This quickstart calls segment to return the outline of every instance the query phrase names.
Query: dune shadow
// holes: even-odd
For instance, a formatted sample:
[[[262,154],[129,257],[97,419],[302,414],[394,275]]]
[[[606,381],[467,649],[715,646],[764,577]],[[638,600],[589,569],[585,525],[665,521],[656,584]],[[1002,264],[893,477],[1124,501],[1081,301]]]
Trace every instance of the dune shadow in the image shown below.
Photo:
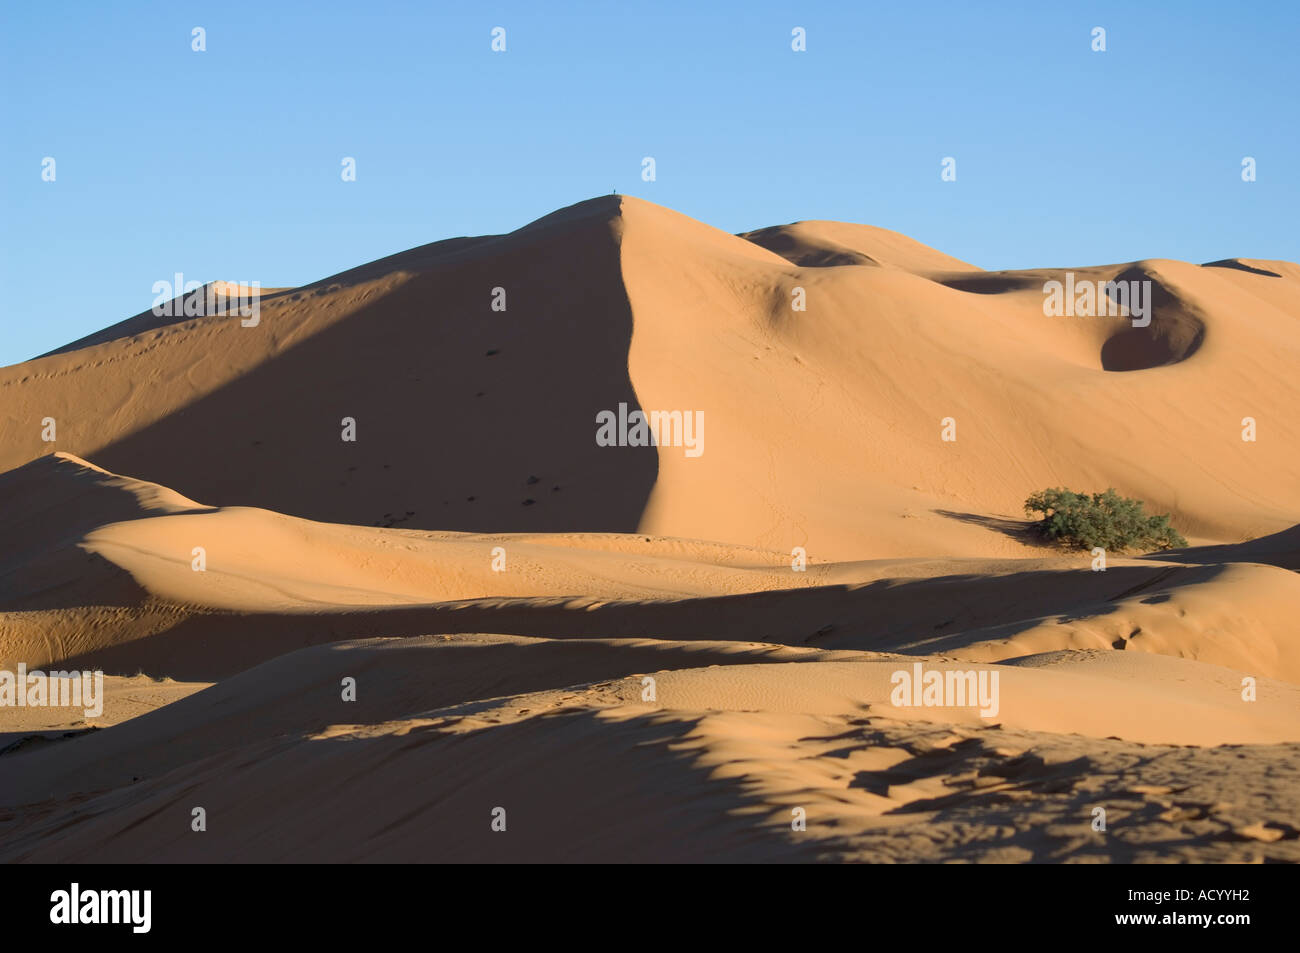
[[[1024,544],[1037,546],[1046,550],[1057,551],[1057,547],[1043,540],[1036,531],[1032,521],[1011,519],[935,508],[932,512],[949,519],[972,525],[977,525],[1014,539]]]
[[[1241,261],[1236,259],[1225,259],[1218,261],[1203,263],[1201,267],[1210,267],[1229,268],[1246,272],[1258,275],[1279,278],[1283,277],[1280,273],[1248,265]]]
[[[372,736],[258,738],[242,744],[233,763],[229,746],[185,764],[185,786],[163,777],[142,777],[90,798],[70,798],[58,805],[18,806],[7,812],[4,861],[50,862],[91,853],[99,862],[415,862],[744,861],[812,859],[820,839],[791,834],[788,807],[783,816],[742,777],[721,777],[692,740],[703,716],[645,712],[610,721],[600,711],[575,708],[465,731],[441,723],[412,726],[409,731]],[[240,819],[219,838],[175,837],[176,818],[189,818],[194,787],[201,787],[209,816]],[[327,777],[330,797],[319,795]]]
[[[1131,292],[1145,297],[1146,325],[1139,327],[1128,323],[1104,341],[1099,357],[1103,370],[1114,372],[1130,372],[1174,364],[1189,359],[1198,351],[1205,339],[1206,324],[1200,312],[1146,266],[1132,265],[1105,285],[1106,293],[1120,310],[1129,308],[1127,297]]]
[[[491,255],[475,254],[484,241],[468,240],[432,261],[402,259],[402,269],[419,273],[332,323],[322,314],[314,332],[206,396],[92,453],[95,463],[117,473],[148,478],[208,504],[256,506],[320,521],[405,528],[493,532],[635,531],[658,473],[655,447],[600,447],[595,439],[599,411],[640,408],[627,371],[633,319],[621,278],[616,218],[598,202],[566,224],[559,241],[551,227],[536,226],[492,242]],[[267,308],[257,328],[243,328],[233,319],[220,327],[219,335],[277,334],[275,312]],[[360,269],[366,275],[387,273],[398,266],[381,262]],[[504,289],[507,311],[491,310],[495,288]],[[354,440],[345,439],[345,420],[355,423]],[[312,295],[312,285],[293,294]]]
[[[736,654],[715,646],[583,645],[487,638],[446,641],[433,637],[317,646],[283,655],[76,743],[53,750],[53,740],[74,740],[88,730],[43,732],[51,738],[39,739],[33,731],[0,734],[0,754],[23,752],[22,775],[12,780],[6,796],[19,801],[82,790],[110,788],[217,753],[234,741],[243,741],[251,711],[256,711],[257,731],[263,737],[315,735],[338,723],[342,713],[337,686],[343,676],[358,676],[365,687],[345,708],[349,723],[375,725],[434,711],[454,711],[458,717],[493,707],[504,697],[623,679],[645,672],[764,662],[763,654]],[[268,691],[276,693],[285,703],[269,704]]]
[[[1254,563],[1273,566],[1300,573],[1300,535],[1295,528],[1284,532],[1241,543],[1197,546],[1142,555],[1136,558],[1176,563],[1193,566],[1208,566],[1229,563]]]
[[[985,273],[983,274],[948,276],[936,279],[938,283],[957,291],[983,295],[994,295],[1041,287],[1045,278],[1039,273],[1018,274],[1014,273]]]
[[[663,601],[596,602],[585,598],[483,599],[419,606],[364,608],[306,614],[203,612],[179,616],[174,624],[157,634],[59,660],[62,667],[103,670],[108,674],[167,676],[184,681],[216,681],[298,648],[345,640],[465,633],[492,633],[556,639],[646,639],[744,641],[819,648],[929,654],[992,638],[1004,639],[1049,618],[1104,612],[1116,600],[1159,583],[1175,586],[1171,571],[1199,578],[1205,567],[1113,566],[1102,574],[1072,569],[1029,570],[991,576],[973,574],[921,579],[882,579],[863,585],[837,585]]]
[[[21,752],[25,754],[55,744],[94,733],[101,730],[97,727],[74,729],[37,729],[22,731],[0,732],[0,757],[10,756]]]
[[[273,302],[295,302],[342,288],[354,286],[399,270],[424,270],[453,264],[493,243],[507,241],[510,235],[498,235],[449,238],[408,249],[297,287],[262,289],[257,298],[260,307]],[[45,357],[67,353],[191,322],[200,323],[232,318],[242,301],[233,297],[213,302],[206,293],[206,281],[215,280],[209,277],[205,282],[205,287],[189,293],[180,293],[165,303],[164,314],[154,314],[152,308],[38,356]],[[186,314],[187,306],[203,313]],[[215,313],[206,313],[215,303]],[[248,278],[245,284],[257,279]]]
[[[70,544],[65,544],[31,562],[0,569],[0,612],[18,612],[75,609],[89,607],[131,608],[144,604],[150,594],[127,572],[99,554]]]

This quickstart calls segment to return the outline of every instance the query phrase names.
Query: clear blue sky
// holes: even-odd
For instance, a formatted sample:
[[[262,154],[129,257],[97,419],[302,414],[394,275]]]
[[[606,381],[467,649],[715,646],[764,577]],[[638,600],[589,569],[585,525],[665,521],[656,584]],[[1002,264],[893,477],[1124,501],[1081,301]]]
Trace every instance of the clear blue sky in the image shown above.
[[[893,228],[985,268],[1085,265],[1158,257],[1203,261],[1232,256],[1300,259],[1300,3],[1227,3],[705,2],[496,4],[421,2],[64,2],[3,4],[0,35],[0,220],[3,224],[0,365],[21,361],[150,307],[153,283],[180,271],[193,280],[259,280],[265,287],[301,284],[415,245],[453,236],[508,231],[554,209],[611,190],[650,199],[732,232],[817,217]],[[357,182],[340,181],[342,157],[357,158]],[[1241,182],[1242,157],[1257,158],[1258,181]],[[939,180],[944,156],[957,158],[957,182]],[[807,53],[789,48],[794,26],[807,29]],[[489,49],[494,26],[506,27],[507,52]],[[1105,27],[1108,51],[1092,53],[1090,31]],[[657,182],[641,181],[641,158],[657,160]],[[191,29],[205,28],[207,52],[191,51]],[[56,158],[56,182],[40,179],[45,156]]]

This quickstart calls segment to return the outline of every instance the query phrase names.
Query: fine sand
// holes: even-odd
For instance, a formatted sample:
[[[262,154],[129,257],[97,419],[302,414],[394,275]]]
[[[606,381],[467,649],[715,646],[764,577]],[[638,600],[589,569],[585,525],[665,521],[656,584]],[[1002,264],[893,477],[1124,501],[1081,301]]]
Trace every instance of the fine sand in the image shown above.
[[[1300,423],[1300,265],[1260,260],[1192,264],[1168,260],[988,273],[895,233],[863,225],[811,221],[734,236],[645,201],[611,195],[566,208],[507,235],[439,241],[300,288],[262,291],[256,327],[229,316],[158,318],[147,312],[0,375],[0,670],[105,671],[102,717],[67,708],[0,706],[0,860],[11,861],[1231,861],[1300,860]],[[1091,556],[1036,541],[1019,507],[1031,492],[1053,485],[1134,495],[1170,518],[1192,545],[1168,553]],[[1155,319],[1138,329],[1125,317],[1044,317],[1043,282],[1074,279],[1151,281]],[[680,446],[598,446],[596,416],[626,408],[703,414],[699,456]],[[898,695],[896,681],[917,670],[997,684],[995,711]]]

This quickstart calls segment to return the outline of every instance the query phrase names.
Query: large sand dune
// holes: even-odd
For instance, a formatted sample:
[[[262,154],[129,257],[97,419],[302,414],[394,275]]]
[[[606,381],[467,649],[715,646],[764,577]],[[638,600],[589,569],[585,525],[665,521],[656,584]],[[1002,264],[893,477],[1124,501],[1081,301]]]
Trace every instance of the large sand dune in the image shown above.
[[[313,519],[423,529],[519,532],[633,532],[707,539],[784,551],[803,545],[815,561],[918,555],[1028,555],[1003,526],[1030,492],[1047,486],[1114,487],[1166,512],[1193,541],[1231,544],[1294,526],[1300,428],[1293,415],[1300,267],[1286,263],[1206,267],[1167,260],[1025,273],[983,273],[890,232],[824,222],[762,231],[746,241],[642,200],[608,196],[575,205],[505,236],[434,243],[306,286],[262,295],[257,328],[228,317],[192,318],[102,341],[0,370],[0,469],[13,468],[53,449],[70,451],[114,472],[147,478],[219,505],[249,505]],[[1125,318],[1044,317],[1042,283],[1067,271],[1095,279],[1131,275],[1155,282],[1159,321],[1139,331]],[[595,415],[622,403],[633,409],[703,411],[705,453],[689,459],[681,448],[597,447]],[[863,264],[817,264],[778,238],[796,244],[854,247]],[[1160,364],[1139,372],[1104,370],[1104,352],[1126,349]],[[1257,419],[1259,441],[1242,442],[1241,419]],[[357,442],[339,439],[344,416],[357,420]],[[45,417],[59,422],[54,446],[40,440]],[[945,417],[957,421],[957,441],[939,439]],[[506,289],[506,312],[490,310],[496,287]],[[791,310],[795,287],[805,288],[807,311]]]
[[[0,858],[11,860],[571,859],[1150,860],[1300,859],[1300,646],[1294,622],[1300,603],[1299,265],[1238,259],[1201,265],[1157,259],[1095,267],[988,273],[895,233],[862,225],[811,221],[733,236],[646,201],[611,195],[565,209],[508,235],[436,242],[303,287],[264,292],[256,328],[231,317],[160,319],[147,312],[0,375],[0,667],[102,669],[111,675],[104,720],[90,723],[54,709],[0,709]],[[1116,488],[1165,512],[1194,545],[1171,553],[1092,560],[1034,542],[1018,507],[1032,490]],[[1078,279],[1151,281],[1155,319],[1044,316],[1043,284],[1069,271]],[[891,677],[919,662],[929,670],[998,673],[999,711],[895,705]],[[703,413],[702,454],[677,446],[599,447],[595,415],[619,408]],[[210,833],[190,831],[192,807],[206,807]],[[1110,833],[1091,829],[1095,806],[1110,812]],[[357,441],[340,440],[342,417],[356,418]],[[489,827],[496,806],[510,813],[506,833]],[[1256,419],[1258,441],[1242,441],[1243,417]],[[341,700],[343,679],[357,679],[357,701]],[[57,441],[41,441],[44,418],[56,419]],[[957,441],[939,439],[946,417],[956,419]]]

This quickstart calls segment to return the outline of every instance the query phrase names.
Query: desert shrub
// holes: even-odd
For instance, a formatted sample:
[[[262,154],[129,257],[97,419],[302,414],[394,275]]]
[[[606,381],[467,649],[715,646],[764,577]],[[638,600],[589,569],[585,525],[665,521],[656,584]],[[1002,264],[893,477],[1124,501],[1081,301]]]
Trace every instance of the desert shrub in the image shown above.
[[[1051,488],[1034,493],[1025,502],[1025,515],[1044,514],[1034,526],[1044,538],[1090,550],[1098,546],[1110,552],[1129,550],[1159,550],[1188,546],[1187,541],[1170,525],[1168,515],[1146,515],[1141,501],[1120,496],[1113,488],[1090,495],[1061,488]]]

